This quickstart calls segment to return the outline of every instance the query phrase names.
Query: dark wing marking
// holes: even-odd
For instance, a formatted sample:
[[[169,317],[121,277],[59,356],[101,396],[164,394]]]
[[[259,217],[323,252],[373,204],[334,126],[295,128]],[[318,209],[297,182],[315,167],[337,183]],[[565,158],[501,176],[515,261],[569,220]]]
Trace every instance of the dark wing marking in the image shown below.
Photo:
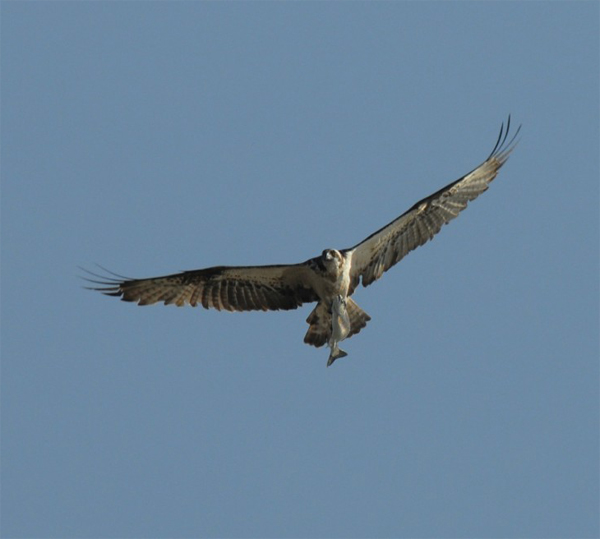
[[[113,277],[100,276],[85,270],[89,274],[102,280],[85,279],[100,286],[90,288],[111,296],[121,297],[124,301],[135,302],[139,305],[148,305],[160,302],[179,306],[188,305],[195,306],[200,304],[204,307],[230,311],[271,310],[287,310],[294,309],[306,302],[315,302],[318,298],[311,285],[316,276],[308,263],[292,265],[283,265],[236,267],[222,266],[190,271],[159,277],[144,279],[130,279],[112,273]]]
[[[455,218],[474,199],[488,189],[489,184],[497,175],[498,171],[506,161],[516,145],[515,139],[520,130],[520,126],[512,137],[508,139],[510,124],[510,115],[506,127],[502,124],[496,145],[486,160],[471,172],[417,203],[405,213],[352,248],[347,251],[352,253],[351,278],[351,292],[355,289],[361,277],[363,286],[367,286],[381,277],[383,273],[396,264],[411,251],[422,245],[439,232],[443,225]]]

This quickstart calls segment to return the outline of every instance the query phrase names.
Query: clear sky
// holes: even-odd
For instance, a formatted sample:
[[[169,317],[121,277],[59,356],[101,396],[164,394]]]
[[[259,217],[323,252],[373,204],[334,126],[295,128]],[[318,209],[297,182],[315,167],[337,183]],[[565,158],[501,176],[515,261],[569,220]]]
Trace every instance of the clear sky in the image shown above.
[[[593,2],[1,2],[2,214],[2,536],[11,538],[268,537],[598,538],[598,405],[599,3]],[[354,298],[373,317],[367,328],[342,346],[350,355],[326,369],[328,351],[303,345],[309,306],[291,312],[238,314],[160,306],[142,308],[83,290],[77,265],[93,269],[95,262],[124,275],[144,277],[209,266],[302,262],[328,247],[349,248],[429,194],[472,169],[487,156],[507,115],[523,125],[520,143],[492,187],[435,238]]]

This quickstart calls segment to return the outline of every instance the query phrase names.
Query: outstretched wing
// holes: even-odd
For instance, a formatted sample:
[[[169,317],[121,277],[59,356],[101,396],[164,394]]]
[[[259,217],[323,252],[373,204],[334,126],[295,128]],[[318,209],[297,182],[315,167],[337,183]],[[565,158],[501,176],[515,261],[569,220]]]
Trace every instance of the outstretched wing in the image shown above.
[[[363,286],[367,286],[381,277],[383,273],[396,264],[411,251],[422,245],[439,232],[443,225],[455,218],[474,199],[486,190],[516,145],[515,139],[520,129],[509,139],[510,115],[505,127],[503,123],[495,146],[488,158],[471,172],[417,203],[405,213],[346,252],[351,256],[351,291],[355,289],[361,277]]]
[[[91,282],[101,286],[90,287],[107,295],[119,297],[125,301],[135,302],[139,305],[148,305],[160,302],[179,306],[188,305],[232,311],[269,310],[287,310],[294,309],[306,302],[316,301],[318,298],[312,287],[315,275],[308,262],[303,264],[241,267],[214,267],[147,279],[131,279],[116,275],[111,278],[84,271],[102,280],[86,279]]]

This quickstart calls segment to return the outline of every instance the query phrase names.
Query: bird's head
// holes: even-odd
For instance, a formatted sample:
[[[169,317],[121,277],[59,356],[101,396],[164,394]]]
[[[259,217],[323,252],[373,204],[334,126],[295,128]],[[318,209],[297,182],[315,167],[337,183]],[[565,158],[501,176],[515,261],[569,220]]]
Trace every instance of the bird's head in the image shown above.
[[[322,259],[325,266],[329,268],[334,267],[336,268],[341,266],[343,262],[343,255],[338,251],[334,249],[325,249],[322,254]]]

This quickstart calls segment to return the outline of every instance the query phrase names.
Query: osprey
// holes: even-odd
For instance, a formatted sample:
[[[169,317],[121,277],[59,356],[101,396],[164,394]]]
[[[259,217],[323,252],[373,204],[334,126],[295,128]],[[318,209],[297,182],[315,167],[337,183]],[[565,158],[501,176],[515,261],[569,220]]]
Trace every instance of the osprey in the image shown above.
[[[366,288],[413,250],[427,242],[466,207],[468,203],[486,190],[515,147],[515,139],[520,129],[509,139],[510,115],[506,127],[502,124],[496,145],[485,161],[469,173],[413,205],[409,210],[353,247],[346,249],[325,249],[321,255],[298,264],[253,266],[219,266],[144,279],[132,279],[113,274],[109,277],[88,273],[103,280],[86,279],[100,286],[89,288],[140,305],[147,305],[159,302],[181,306],[187,305],[231,311],[272,310],[294,310],[305,303],[318,302],[306,320],[309,326],[303,342],[318,348],[326,344],[332,349],[326,366],[347,354],[339,348],[338,342],[359,332],[371,318],[350,298],[360,283]]]

